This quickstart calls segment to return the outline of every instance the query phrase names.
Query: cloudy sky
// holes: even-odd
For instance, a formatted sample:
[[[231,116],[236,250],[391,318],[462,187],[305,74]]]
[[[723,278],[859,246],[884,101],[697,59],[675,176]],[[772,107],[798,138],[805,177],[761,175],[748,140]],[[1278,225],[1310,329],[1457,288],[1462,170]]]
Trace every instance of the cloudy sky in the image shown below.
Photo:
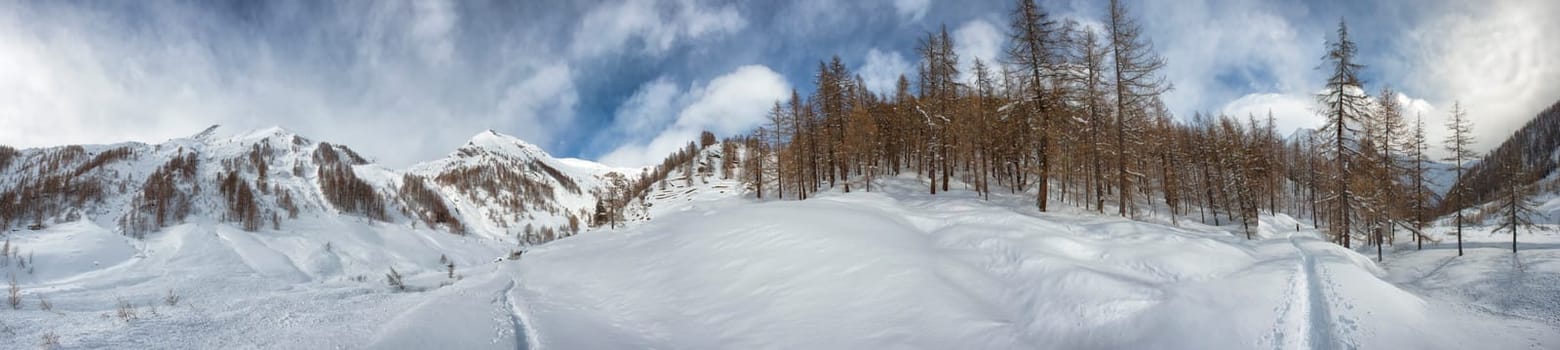
[[[807,94],[817,62],[837,54],[874,89],[887,90],[899,74],[913,74],[915,39],[946,24],[962,58],[996,59],[1005,43],[1007,1],[908,0],[723,2],[695,0],[521,1],[0,1],[0,144],[29,147],[75,143],[154,142],[193,134],[214,123],[236,128],[281,126],[307,136],[350,145],[382,163],[398,167],[443,156],[480,131],[491,129],[521,137],[562,156],[599,160],[616,165],[649,165],[705,129],[726,137],[757,126],[767,106],[796,88]],[[1370,91],[1391,84],[1423,116],[1437,140],[1451,102],[1460,99],[1475,121],[1481,147],[1490,147],[1560,96],[1560,2],[1549,0],[1317,0],[1127,0],[1153,42],[1170,63],[1164,73],[1175,86],[1166,101],[1182,117],[1197,111],[1238,115],[1275,113],[1285,130],[1319,125],[1310,94],[1321,87],[1324,72],[1317,70],[1325,40],[1344,16],[1358,40]],[[1106,5],[1096,0],[1041,1],[1056,16],[1096,22]]]

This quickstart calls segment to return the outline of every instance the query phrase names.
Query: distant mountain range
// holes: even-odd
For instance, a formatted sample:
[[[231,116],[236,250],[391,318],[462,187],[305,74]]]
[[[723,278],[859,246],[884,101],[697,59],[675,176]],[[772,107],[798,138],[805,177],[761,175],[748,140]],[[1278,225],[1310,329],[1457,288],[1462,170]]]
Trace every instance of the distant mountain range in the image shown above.
[[[86,219],[131,237],[193,220],[229,222],[249,230],[287,226],[290,220],[307,216],[351,216],[371,221],[433,227],[453,233],[477,235],[534,244],[574,234],[588,223],[599,200],[615,188],[622,189],[645,171],[637,168],[615,168],[583,160],[555,158],[536,146],[516,138],[491,131],[480,132],[448,156],[404,169],[393,169],[371,163],[347,146],[312,140],[280,128],[234,131],[215,126],[195,135],[155,144],[137,142],[21,149],[0,146],[0,229],[16,229]]]
[[[1472,164],[1465,175],[1456,183],[1465,186],[1470,197],[1466,200],[1457,197],[1455,192],[1450,194],[1440,209],[1441,214],[1450,213],[1456,210],[1488,202],[1495,199],[1499,195],[1503,178],[1510,176],[1523,176],[1529,181],[1547,181],[1554,176],[1560,160],[1560,102],[1557,102],[1544,110],[1492,150],[1485,154],[1481,160]],[[1511,162],[1520,162],[1516,168],[1525,169],[1526,174],[1513,174],[1507,169],[1513,169]]]

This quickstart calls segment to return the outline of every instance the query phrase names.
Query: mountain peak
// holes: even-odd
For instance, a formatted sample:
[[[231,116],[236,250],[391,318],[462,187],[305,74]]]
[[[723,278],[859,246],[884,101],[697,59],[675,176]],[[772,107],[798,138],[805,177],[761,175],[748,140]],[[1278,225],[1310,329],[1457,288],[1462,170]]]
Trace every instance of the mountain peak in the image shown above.
[[[519,138],[489,129],[475,135],[469,139],[466,145],[462,150],[484,150],[496,153],[515,155],[529,155],[535,157],[551,157],[547,153],[538,146],[525,141]]]
[[[211,126],[196,134],[189,139],[205,141],[230,140],[258,140],[276,137],[274,138],[290,139],[295,136],[299,135],[287,129],[275,125],[267,127],[252,129],[237,129],[217,124]]]

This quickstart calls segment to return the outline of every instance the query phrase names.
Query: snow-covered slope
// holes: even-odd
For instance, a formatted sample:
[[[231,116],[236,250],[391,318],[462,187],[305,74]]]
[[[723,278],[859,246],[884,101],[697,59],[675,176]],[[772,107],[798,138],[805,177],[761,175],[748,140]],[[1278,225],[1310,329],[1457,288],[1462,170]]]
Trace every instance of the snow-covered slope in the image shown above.
[[[726,156],[722,147],[708,147],[698,151],[689,161],[692,167],[686,165],[670,169],[665,179],[655,184],[626,206],[625,220],[630,224],[646,222],[659,217],[685,211],[694,211],[713,206],[724,206],[754,195],[742,180],[745,175],[740,167],[732,168],[729,175],[719,168]],[[742,146],[734,147],[734,152],[742,152]]]
[[[1134,221],[1062,206],[1052,213],[1035,212],[1032,194],[995,192],[988,200],[960,188],[930,196],[914,176],[879,178],[870,191],[822,192],[805,201],[758,199],[718,168],[727,155],[718,148],[703,149],[633,201],[627,226],[559,238],[516,257],[515,225],[563,225],[600,196],[596,193],[643,169],[615,169],[584,161],[553,158],[534,146],[496,133],[479,134],[449,157],[398,171],[370,164],[348,149],[270,129],[222,136],[218,130],[157,145],[82,146],[79,154],[50,166],[64,148],[20,151],[26,160],[1,171],[5,191],[28,188],[27,203],[58,203],[62,209],[43,210],[45,227],[28,230],[17,220],[6,233],[0,275],[18,281],[19,310],[0,309],[0,348],[32,348],[52,334],[66,348],[639,349],[643,348],[1006,349],[1226,349],[1275,348],[1552,349],[1560,345],[1560,255],[1557,234],[1543,235],[1518,255],[1505,254],[1493,235],[1475,230],[1468,257],[1453,260],[1445,242],[1420,252],[1398,248],[1384,265],[1317,238],[1315,229],[1284,215],[1262,217],[1255,241],[1224,228],[1162,220]],[[291,193],[299,207],[298,216],[248,231],[231,217],[225,182],[236,174],[259,191],[260,210],[285,211],[276,193]],[[191,213],[137,239],[122,234],[125,212],[149,213],[143,196],[161,191],[177,194],[153,209],[187,200]],[[112,190],[81,204],[69,202],[84,187],[32,185],[37,174],[72,174]],[[163,168],[169,186],[154,191],[113,189],[144,186]],[[123,158],[88,167],[95,157],[119,146],[131,147]],[[325,183],[366,191],[333,199]],[[373,206],[360,193],[382,199],[383,217],[367,215]],[[404,277],[406,290],[393,289],[386,281],[391,271]],[[1432,228],[1433,237],[1447,238],[1446,228]]]
[[[886,193],[826,193],[814,200],[770,202],[730,201],[676,212],[614,234],[582,235],[534,250],[519,267],[517,293],[537,342],[549,348],[1070,348],[1246,349],[1251,348],[1529,348],[1560,345],[1560,333],[1536,321],[1503,319],[1462,309],[1406,291],[1382,279],[1387,274],[1362,255],[1319,240],[1312,228],[1252,242],[1219,230],[1186,229],[1106,217],[1045,214],[1030,212],[1027,196],[1002,196],[986,202],[965,191],[925,196],[914,179],[888,179]]]
[[[343,216],[301,217],[280,229],[246,233],[227,223],[211,221],[176,225],[136,241],[88,221],[56,224],[38,231],[21,230],[7,235],[20,252],[36,254],[31,275],[11,265],[0,272],[19,274],[22,310],[0,310],[0,333],[22,341],[0,345],[30,347],[48,333],[70,348],[370,348],[553,349],[726,348],[924,349],[1143,348],[1202,349],[1298,348],[1545,349],[1560,345],[1560,333],[1550,319],[1526,316],[1555,310],[1535,303],[1506,315],[1497,298],[1472,295],[1482,308],[1466,307],[1468,294],[1426,290],[1427,286],[1468,287],[1475,293],[1498,291],[1499,279],[1468,278],[1470,271],[1499,266],[1476,259],[1447,270],[1417,265],[1381,268],[1362,255],[1316,239],[1316,231],[1283,216],[1263,218],[1263,239],[1249,240],[1218,228],[1193,225],[1178,227],[1079,213],[1036,213],[1028,195],[995,193],[989,201],[961,189],[928,196],[915,178],[881,178],[873,192],[823,193],[808,201],[764,201],[722,193],[721,180],[693,185],[651,193],[656,218],[622,228],[569,237],[533,248],[516,261],[502,242],[479,235],[454,236],[432,228]],[[1540,252],[1523,254],[1523,281],[1560,277],[1560,256]],[[385,285],[385,275],[392,267],[405,276],[408,291],[398,292]],[[1525,293],[1560,296],[1560,287],[1523,283]],[[163,300],[171,293],[182,298],[172,306]],[[1414,282],[1412,276],[1428,276],[1434,283]],[[53,310],[41,310],[39,300],[51,301]],[[453,278],[442,259],[455,262]],[[122,305],[135,315],[121,319]]]
[[[551,233],[531,239],[535,243],[573,234],[586,226],[603,191],[612,186],[620,186],[639,174],[639,169],[616,168],[578,159],[557,159],[536,146],[519,139],[489,130],[478,134],[446,158],[413,166],[407,173],[431,180],[470,231],[497,237],[521,235],[546,231]]]
[[[389,223],[419,224],[461,234],[477,234],[492,238],[504,237],[533,244],[576,233],[605,187],[638,175],[640,169],[616,169],[580,160],[560,160],[523,141],[491,131],[480,132],[448,157],[399,171],[372,164],[346,146],[313,141],[280,128],[233,132],[216,126],[196,135],[156,144],[131,143],[10,150],[0,167],[0,230],[86,220],[127,235],[137,236],[181,223],[208,220],[234,222],[247,229],[280,228],[302,217],[354,216]]]

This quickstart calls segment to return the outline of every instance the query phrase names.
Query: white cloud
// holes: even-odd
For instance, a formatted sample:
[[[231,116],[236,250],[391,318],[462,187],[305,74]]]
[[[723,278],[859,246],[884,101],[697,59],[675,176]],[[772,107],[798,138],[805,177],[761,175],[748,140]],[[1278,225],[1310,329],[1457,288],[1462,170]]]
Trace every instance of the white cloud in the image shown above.
[[[572,121],[578,100],[577,92],[573,85],[572,71],[568,65],[560,63],[539,68],[528,78],[508,87],[494,117],[502,121],[504,125],[531,126],[512,131],[516,135],[532,143],[545,145],[553,141],[555,131]]]
[[[1140,20],[1145,34],[1167,61],[1163,74],[1176,88],[1165,95],[1166,104],[1178,115],[1189,117],[1192,112],[1211,106],[1219,106],[1250,95],[1275,94],[1305,96],[1321,86],[1321,79],[1314,68],[1318,64],[1325,32],[1305,32],[1287,17],[1309,13],[1304,4],[1226,0],[1188,0],[1184,1],[1147,1],[1129,8],[1129,13]],[[1105,4],[1098,4],[1098,11],[1103,12]],[[1233,82],[1252,82],[1256,84],[1242,84]]]
[[[951,33],[955,51],[959,57],[959,81],[973,81],[973,69],[974,63],[977,58],[989,67],[995,66],[1006,41],[1006,37],[1003,31],[989,21],[982,19],[978,19],[967,22]]]
[[[1271,93],[1254,93],[1242,97],[1228,103],[1221,108],[1218,113],[1244,120],[1249,116],[1255,116],[1260,120],[1265,120],[1271,111],[1274,118],[1276,130],[1285,135],[1297,129],[1304,128],[1319,128],[1322,124],[1322,118],[1317,115],[1315,99],[1311,96]]]
[[[763,123],[770,108],[774,102],[789,96],[790,85],[783,77],[763,65],[742,66],[730,73],[711,80],[707,85],[692,88],[685,94],[666,93],[668,84],[652,83],[642,86],[633,99],[619,109],[618,118],[648,117],[640,112],[660,110],[683,101],[674,121],[659,126],[659,131],[649,128],[638,130],[655,137],[645,140],[627,142],[600,158],[603,163],[616,166],[640,166],[653,164],[691,141],[696,141],[699,132],[707,130],[721,136],[732,136],[749,130]],[[618,125],[638,125],[649,124],[642,120],[620,120]],[[649,101],[653,98],[660,98],[663,102]]]
[[[1554,21],[1554,14],[1560,14],[1560,2],[1499,0],[1474,3],[1451,2],[1436,16],[1411,29],[1399,46],[1406,61],[1401,69],[1406,76],[1406,89],[1421,92],[1444,108],[1441,112],[1425,115],[1428,126],[1437,131],[1442,130],[1452,102],[1459,101],[1474,123],[1474,131],[1481,151],[1497,146],[1514,131],[1560,98],[1560,40],[1555,40],[1554,33],[1560,33],[1560,22]]]
[[[229,108],[224,100],[203,98],[200,90],[217,82],[206,51],[188,42],[170,42],[159,54],[181,62],[178,70],[150,66],[146,54],[134,54],[124,37],[85,25],[44,27],[28,26],[25,20],[41,14],[18,10],[0,12],[0,81],[0,143],[24,147],[79,143],[102,143],[124,140],[126,133],[132,133],[135,140],[159,140],[192,133],[203,127],[204,114],[226,112]],[[102,20],[93,14],[66,14],[54,19],[80,24]],[[155,101],[143,98],[148,92],[160,95]],[[120,111],[135,111],[133,118]]]
[[[931,4],[931,0],[894,0],[893,4],[899,15],[911,21],[919,21],[924,18]]]
[[[709,36],[736,32],[746,26],[746,21],[731,4],[715,7],[708,7],[695,0],[658,1],[654,0],[623,0],[600,4],[586,13],[575,30],[571,51],[577,56],[592,56],[625,51],[637,44],[644,54],[658,55],[672,48],[677,41],[696,39]]]
[[[421,48],[421,52],[425,59],[435,64],[446,64],[452,61],[455,53],[455,44],[452,38],[457,28],[455,24],[459,21],[459,15],[454,9],[455,4],[447,0],[425,0],[412,2],[415,17],[410,28],[410,37]]]
[[[313,5],[282,3],[257,9],[252,22],[211,15],[212,10],[192,4],[155,2],[125,13],[100,7],[0,2],[0,143],[21,147],[130,141],[156,142],[193,134],[215,123],[238,129],[280,125],[316,139],[349,145],[393,167],[440,157],[478,130],[495,127],[545,145],[573,122],[579,99],[569,61],[550,56],[532,37],[509,36],[490,47],[494,52],[526,52],[522,55],[504,55],[502,67],[481,64],[483,58],[457,55],[463,19],[457,7],[438,2],[324,3]],[[307,19],[312,28],[295,33],[291,21]]]
[[[619,135],[631,135],[636,132],[662,127],[673,121],[679,107],[685,104],[681,89],[672,81],[668,78],[663,76],[644,84],[627,100],[618,108],[615,114],[615,128]]]
[[[861,76],[869,90],[878,94],[891,94],[895,91],[899,77],[904,76],[908,77],[914,75],[914,67],[897,52],[891,51],[881,51],[876,48],[872,48],[867,53],[864,64],[856,70]]]
[[[1216,113],[1230,116],[1243,121],[1250,116],[1255,116],[1259,122],[1264,122],[1270,110],[1273,114],[1277,131],[1285,137],[1298,129],[1319,129],[1324,123],[1326,119],[1318,114],[1319,108],[1314,96],[1276,93],[1252,93],[1230,102],[1218,109]],[[1437,159],[1445,154],[1440,145],[1446,133],[1444,124],[1450,110],[1450,105],[1438,106],[1424,99],[1412,97],[1402,92],[1397,92],[1393,97],[1401,107],[1401,114],[1407,127],[1412,128],[1417,118],[1422,117],[1425,124],[1426,137],[1430,144],[1428,151],[1430,158]],[[1380,96],[1372,96],[1373,100]]]

